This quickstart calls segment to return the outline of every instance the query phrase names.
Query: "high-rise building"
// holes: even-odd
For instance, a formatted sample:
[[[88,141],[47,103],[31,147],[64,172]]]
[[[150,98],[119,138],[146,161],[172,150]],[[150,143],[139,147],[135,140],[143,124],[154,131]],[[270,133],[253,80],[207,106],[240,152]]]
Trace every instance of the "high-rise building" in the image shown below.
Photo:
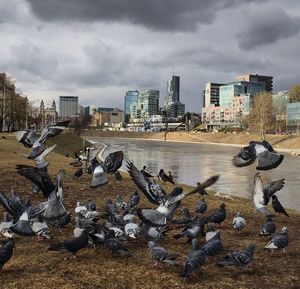
[[[167,85],[167,94],[165,99],[165,103],[172,101],[173,102],[179,102],[180,98],[180,77],[178,76],[173,75],[171,80],[168,80]]]
[[[264,83],[265,85],[265,90],[268,92],[272,92],[273,90],[273,76],[267,76],[255,74],[243,74],[245,75],[240,75],[236,77],[237,80],[242,81],[251,82],[255,82]]]
[[[157,115],[159,112],[159,90],[155,90],[145,89],[140,91],[139,90],[139,95],[136,103],[132,103],[130,110],[131,112],[130,118],[138,118],[144,120],[148,119],[149,118],[153,115]]]
[[[137,90],[133,91],[127,91],[125,96],[124,107],[125,118],[125,122],[128,123],[130,119],[130,108],[132,104],[136,103],[138,98],[139,92],[140,91]]]
[[[168,102],[165,107],[164,109],[166,113],[166,116],[172,118],[176,118],[183,117],[185,112],[185,104],[184,104],[180,102]]]
[[[77,115],[78,115],[78,96],[60,96],[59,99],[59,113],[60,117],[71,117]]]
[[[204,98],[205,107],[212,106],[219,106],[219,97],[220,87],[226,84],[218,83],[214,83],[208,82],[210,83],[206,83],[205,87]]]

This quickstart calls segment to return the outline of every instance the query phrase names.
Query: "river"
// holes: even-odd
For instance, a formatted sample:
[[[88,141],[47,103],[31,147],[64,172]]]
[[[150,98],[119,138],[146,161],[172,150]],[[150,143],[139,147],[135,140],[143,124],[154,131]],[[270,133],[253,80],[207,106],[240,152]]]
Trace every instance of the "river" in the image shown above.
[[[232,156],[239,152],[240,148],[236,147],[199,143],[168,142],[148,140],[117,138],[89,138],[108,145],[104,155],[117,150],[123,150],[130,160],[132,160],[140,170],[145,164],[152,173],[156,175],[161,167],[167,172],[170,170],[175,177],[175,182],[184,184],[195,185],[197,181],[202,181],[211,176],[216,174],[220,174],[220,180],[211,188],[217,191],[228,193],[240,197],[251,198],[253,189],[253,177],[256,172],[254,165],[248,167],[238,168],[234,167],[231,163]],[[300,180],[299,176],[300,168],[300,158],[284,153],[285,157],[280,166],[273,170],[265,171],[260,171],[263,180],[267,182],[276,179],[285,178],[286,182],[285,187],[276,194],[284,207],[300,211]],[[125,169],[124,163],[122,168]]]

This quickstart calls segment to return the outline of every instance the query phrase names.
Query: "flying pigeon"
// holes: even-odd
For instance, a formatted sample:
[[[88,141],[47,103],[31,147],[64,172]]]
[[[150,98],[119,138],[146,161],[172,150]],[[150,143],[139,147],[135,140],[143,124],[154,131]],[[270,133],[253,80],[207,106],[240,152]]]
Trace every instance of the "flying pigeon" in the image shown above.
[[[287,213],[282,205],[279,201],[276,195],[272,195],[272,206],[275,212],[277,212],[281,214],[282,212],[285,216],[289,217],[288,213]]]
[[[110,153],[105,159],[102,165],[103,168],[105,172],[109,174],[113,174],[117,172],[117,171],[122,165],[124,155],[122,151],[115,151],[117,152]]]
[[[271,240],[264,248],[267,249],[273,250],[273,251],[277,249],[282,249],[284,252],[285,250],[285,249],[288,245],[289,240],[288,235],[288,231],[287,227],[283,227],[279,233],[275,234]]]
[[[266,216],[273,216],[273,215],[269,210],[267,207],[266,200],[267,200],[266,195],[266,189],[264,192],[264,188],[263,184],[262,179],[259,173],[256,173],[254,177],[254,184],[253,201],[255,209],[259,212]]]
[[[267,216],[265,221],[263,225],[261,226],[260,235],[261,236],[268,236],[274,234],[276,230],[276,225],[273,221],[271,216]]]
[[[138,215],[143,222],[147,222],[151,225],[155,226],[159,226],[163,225],[172,220],[174,212],[180,204],[181,200],[189,195],[194,194],[217,181],[218,176],[214,176],[209,179],[200,186],[198,186],[193,190],[187,193],[185,193],[181,187],[175,187],[173,191],[168,195],[160,186],[160,185],[153,180],[153,181],[146,177],[136,168],[132,162],[128,162],[127,167],[130,175],[134,182],[137,186],[144,194],[150,202],[158,206],[157,210],[147,209],[138,209],[137,211]]]
[[[253,164],[257,160],[256,170],[268,170],[273,169],[280,165],[283,160],[284,156],[281,154],[277,153],[267,141],[257,142],[259,141],[250,141],[248,147],[243,147],[239,153],[233,157],[232,162],[234,166],[238,167],[242,167],[247,166]]]
[[[202,198],[199,203],[198,203],[196,208],[195,211],[196,212],[202,214],[207,210],[207,205],[204,198]]]
[[[207,257],[206,258],[206,253],[201,249],[197,249],[198,241],[197,239],[193,239],[192,242],[192,249],[187,255],[185,259],[184,265],[184,269],[182,275],[182,277],[187,278],[196,271],[198,271],[205,262]]]
[[[32,147],[34,143],[37,139],[38,137],[35,132],[34,129],[29,129],[31,130],[21,131],[16,132],[16,136],[17,140],[23,144],[25,148],[32,148]]]
[[[7,239],[2,241],[1,240],[0,247],[0,271],[4,270],[3,269],[3,266],[9,261],[12,256],[13,252],[14,244],[14,240],[12,239]]]
[[[236,251],[225,256],[225,260],[223,261],[218,262],[217,265],[221,267],[229,266],[233,266],[234,265],[238,267],[243,267],[247,266],[250,262],[252,260],[255,248],[255,246],[254,244],[250,244],[246,250],[242,251]]]
[[[219,224],[219,225],[225,220],[227,215],[226,214],[225,204],[223,202],[220,206],[219,210],[216,211],[212,213],[207,217],[207,221],[212,223]]]
[[[171,265],[176,265],[177,263],[176,258],[177,260],[178,254],[169,253],[166,249],[160,246],[154,242],[153,241],[149,241],[148,243],[148,247],[150,252],[150,256],[156,261],[155,266],[159,263],[167,263]]]
[[[173,184],[174,186],[175,184],[175,183],[172,176],[166,174],[163,169],[160,169],[159,173],[159,177],[164,183],[169,182]]]
[[[67,240],[60,242],[52,244],[48,249],[50,251],[58,251],[69,252],[73,254],[74,258],[76,258],[76,254],[79,250],[84,248],[88,245],[88,241],[89,239],[88,234],[90,230],[89,228],[83,230],[79,237],[76,237],[70,240]]]
[[[238,212],[236,216],[233,219],[233,220],[232,224],[234,229],[238,231],[240,231],[244,229],[246,225],[246,220],[242,217],[241,216],[239,212]]]

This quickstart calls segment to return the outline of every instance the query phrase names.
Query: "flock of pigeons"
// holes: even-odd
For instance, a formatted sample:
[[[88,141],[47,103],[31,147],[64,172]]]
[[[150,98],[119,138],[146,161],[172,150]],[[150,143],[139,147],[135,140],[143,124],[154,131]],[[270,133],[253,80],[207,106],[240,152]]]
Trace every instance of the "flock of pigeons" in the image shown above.
[[[72,253],[75,259],[77,251],[91,244],[95,249],[99,246],[103,246],[115,255],[126,256],[132,256],[126,246],[126,242],[130,240],[136,242],[146,238],[148,242],[149,255],[155,260],[155,266],[159,263],[177,264],[178,254],[170,252],[159,244],[160,240],[168,237],[167,233],[173,229],[181,230],[173,235],[174,239],[186,238],[191,244],[191,251],[187,254],[183,266],[182,277],[189,277],[199,270],[209,256],[214,256],[223,250],[223,244],[220,229],[215,230],[216,225],[220,225],[226,218],[226,208],[223,202],[217,211],[207,214],[207,204],[204,198],[207,193],[206,189],[212,185],[218,180],[219,176],[213,176],[202,183],[198,183],[195,189],[185,193],[182,187],[176,185],[171,192],[166,192],[162,185],[168,182],[175,185],[174,179],[171,173],[166,174],[162,168],[157,176],[150,173],[145,165],[141,171],[129,160],[124,155],[122,151],[112,152],[103,160],[103,148],[87,147],[84,152],[75,155],[75,159],[69,164],[76,169],[74,176],[80,178],[84,172],[91,175],[90,188],[96,188],[106,185],[108,181],[107,174],[113,174],[117,180],[123,179],[119,171],[124,159],[130,177],[139,189],[149,201],[153,205],[151,209],[139,207],[140,196],[138,191],[132,192],[129,201],[118,195],[115,200],[108,199],[103,210],[99,211],[94,201],[88,200],[84,203],[78,202],[75,209],[76,219],[72,220],[71,213],[66,210],[63,203],[64,199],[62,180],[65,172],[61,169],[53,182],[47,171],[49,163],[44,159],[56,146],[48,147],[45,144],[48,138],[56,136],[68,126],[68,122],[59,122],[45,128],[39,137],[34,130],[18,132],[16,137],[26,148],[33,148],[27,158],[36,161],[36,166],[16,165],[17,172],[32,182],[32,194],[42,193],[46,201],[35,205],[25,201],[13,191],[9,196],[0,191],[0,202],[5,210],[4,218],[0,225],[0,233],[8,239],[0,240],[0,270],[13,254],[14,242],[13,235],[26,236],[37,236],[38,240],[45,239],[53,239],[48,226],[63,228],[69,224],[75,223],[74,235],[72,239],[52,243],[48,249],[52,251],[66,251]],[[264,248],[273,250],[278,249],[284,249],[288,244],[288,237],[287,228],[283,227],[279,233],[275,234],[276,226],[273,220],[274,215],[267,206],[271,197],[274,211],[288,215],[274,194],[284,186],[284,179],[272,181],[268,184],[263,184],[261,176],[258,172],[254,178],[254,187],[253,200],[255,209],[265,215],[266,219],[260,230],[260,236],[273,236]],[[233,165],[241,167],[250,165],[257,161],[256,170],[262,170],[275,169],[283,161],[283,155],[276,153],[267,141],[257,142],[252,141],[233,158]],[[253,257],[255,245],[250,243],[246,249],[233,252],[225,256],[224,260],[217,262],[217,266],[226,266],[235,265],[239,267],[247,266]],[[195,207],[195,214],[191,214],[188,208],[181,208],[183,217],[175,219],[174,214],[180,207],[183,199],[197,193],[201,198],[199,202]],[[246,220],[238,212],[232,221],[233,230],[242,231],[246,225]],[[205,238],[205,242],[201,245],[197,242],[200,237]],[[160,178],[160,182],[155,181],[156,177]]]

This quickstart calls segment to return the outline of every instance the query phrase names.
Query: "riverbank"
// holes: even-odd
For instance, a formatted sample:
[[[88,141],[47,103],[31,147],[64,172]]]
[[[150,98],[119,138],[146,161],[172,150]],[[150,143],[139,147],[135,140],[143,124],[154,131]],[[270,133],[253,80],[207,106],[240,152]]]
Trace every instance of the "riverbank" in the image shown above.
[[[188,133],[186,132],[168,132],[166,135],[166,141],[188,142],[195,143],[203,143],[221,145],[240,146],[244,146],[248,144],[250,140],[260,140],[260,136],[256,134],[249,134],[241,133],[237,134],[229,133],[208,133],[192,132]],[[143,132],[124,132],[120,131],[116,132],[112,131],[104,131],[90,130],[81,135],[84,137],[110,137],[129,138],[133,138],[149,140],[155,140],[164,141],[165,137],[165,132],[151,132],[147,133]],[[293,153],[300,153],[300,135],[266,135],[266,140],[271,143],[274,148],[278,150]]]
[[[129,241],[126,245],[134,257],[126,259],[113,256],[100,246],[95,254],[92,247],[85,248],[78,253],[78,260],[74,260],[70,255],[48,252],[47,248],[52,241],[37,242],[30,237],[16,237],[15,242],[16,246],[13,257],[4,267],[5,271],[1,273],[0,288],[29,288],[38,289],[58,287],[63,289],[92,288],[186,288],[197,288],[201,287],[214,289],[227,288],[253,289],[258,287],[266,289],[293,289],[300,288],[299,272],[300,268],[300,240],[298,235],[300,219],[300,213],[289,209],[290,218],[279,216],[275,218],[278,230],[283,226],[288,226],[290,243],[285,254],[277,251],[273,256],[262,248],[269,240],[258,236],[258,232],[263,219],[261,215],[253,212],[253,206],[250,200],[234,197],[231,201],[214,197],[214,192],[210,192],[206,199],[209,213],[218,208],[221,203],[225,201],[227,212],[227,218],[220,228],[225,250],[215,257],[209,257],[202,269],[202,273],[188,280],[182,279],[179,275],[182,270],[182,263],[186,254],[190,251],[190,244],[182,240],[176,240],[172,237],[178,230],[169,231],[169,238],[159,243],[172,252],[179,253],[180,266],[174,267],[163,265],[159,268],[152,267],[154,262],[150,259],[146,241],[142,238],[137,243]],[[50,162],[49,172],[53,179],[59,169],[63,168],[66,173],[64,180],[65,202],[66,209],[71,211],[74,219],[74,209],[77,201],[95,200],[99,211],[103,212],[103,208],[108,197],[114,199],[119,194],[128,199],[131,193],[137,188],[126,174],[122,174],[125,180],[118,182],[109,176],[109,185],[95,190],[89,187],[90,176],[85,175],[78,180],[73,178],[74,169],[68,165],[71,159],[52,152],[46,160]],[[31,188],[30,182],[16,173],[15,166],[19,164],[35,164],[23,156],[29,151],[25,148],[12,137],[0,140],[0,191],[8,194],[13,187],[24,199],[30,197],[33,204],[44,201],[41,195],[29,196]],[[257,246],[251,267],[240,270],[233,268],[221,269],[215,266],[216,261],[221,260],[225,254],[235,250],[245,248],[250,242],[254,242]],[[240,233],[233,231],[231,224],[233,217],[239,210],[247,221],[247,227]],[[56,241],[72,237],[74,227],[70,224],[66,229],[60,230],[51,227],[51,232],[54,236]],[[185,199],[182,205],[193,210],[200,197],[194,195]],[[140,192],[141,198],[140,207],[153,207]],[[163,186],[168,191],[172,190],[173,186]],[[179,209],[176,217],[182,217]],[[204,243],[203,238],[199,238],[200,244]],[[0,215],[4,210],[0,206]],[[183,186],[187,190],[191,187]]]

